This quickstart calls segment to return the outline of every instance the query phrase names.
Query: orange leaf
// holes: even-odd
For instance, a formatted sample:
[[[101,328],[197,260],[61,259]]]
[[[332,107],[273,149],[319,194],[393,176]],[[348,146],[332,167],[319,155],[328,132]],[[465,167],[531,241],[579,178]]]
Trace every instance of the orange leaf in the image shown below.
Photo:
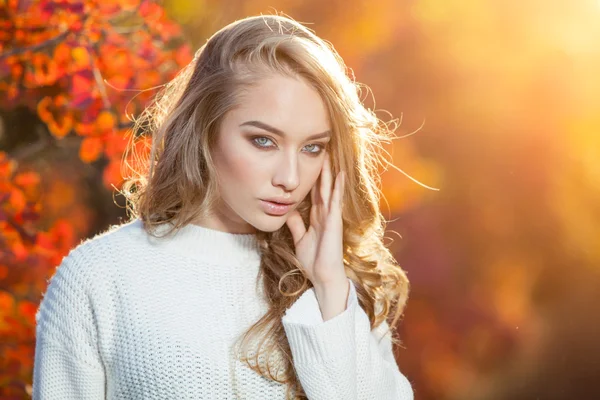
[[[48,123],[48,127],[50,131],[55,137],[60,139],[64,137],[71,131],[73,124],[73,119],[71,115],[66,115],[63,117],[62,124],[56,121],[52,121]]]
[[[54,52],[54,58],[56,63],[60,65],[67,63],[71,61],[71,50],[70,46],[63,42],[61,42],[55,47]]]
[[[31,172],[24,172],[16,175],[14,179],[15,184],[16,184],[22,187],[26,187],[35,186],[39,184],[40,182],[40,178],[38,174],[30,171]]]
[[[31,325],[35,324],[35,315],[37,311],[38,306],[35,304],[31,302],[27,301],[21,301],[20,303],[19,301],[17,308],[19,313],[26,319],[28,323],[33,324]]]
[[[92,135],[95,130],[95,125],[91,123],[86,123],[80,122],[82,123],[76,123],[74,127],[75,130],[78,135],[83,136],[87,136]]]
[[[8,179],[13,174],[16,167],[17,166],[16,161],[13,160],[8,158],[7,154],[3,152],[0,152],[0,178]]]
[[[96,125],[100,131],[105,131],[112,130],[115,124],[115,118],[113,114],[109,111],[102,111],[99,115],[96,121]]]
[[[70,246],[74,243],[75,239],[73,229],[70,223],[67,220],[61,219],[57,220],[55,224],[50,231],[51,236],[52,235],[54,243],[60,248],[65,248]]]
[[[16,64],[11,66],[11,78],[14,80],[18,80],[23,74],[23,70],[24,72],[23,66],[20,64]]]
[[[119,3],[119,4],[122,8],[124,11],[133,10],[139,6],[140,0],[121,0]]]
[[[70,95],[72,99],[71,103],[78,108],[87,108],[92,102],[93,104],[94,91],[97,90],[94,82],[92,73],[88,70],[83,70],[75,73],[71,76],[71,82]]]
[[[131,77],[127,75],[114,75],[106,80],[112,86],[119,89],[125,89],[129,87],[130,85]]]
[[[191,61],[193,57],[191,48],[189,44],[185,44],[181,46],[180,46],[175,53],[175,59],[178,65],[186,65]]]
[[[90,59],[90,55],[88,51],[85,47],[79,46],[80,47],[73,48],[71,52],[75,66],[77,70],[82,69],[88,68],[91,62]]]
[[[121,162],[120,158],[115,158],[110,161],[108,165],[105,169],[103,173],[103,182],[106,188],[112,189],[112,185],[118,188],[120,187],[122,182],[121,167]]]
[[[17,189],[12,189],[10,195],[9,202],[13,208],[16,214],[22,212],[25,207],[26,203],[26,200],[24,195],[22,191]]]
[[[106,142],[106,147],[105,152],[107,157],[110,158],[120,157],[123,153],[127,147],[128,141],[126,134],[127,130],[121,130],[118,134],[110,136]]]
[[[46,96],[37,104],[37,111],[40,118],[43,121],[47,124],[50,131],[56,138],[62,138],[70,132],[73,126],[73,116],[66,106],[68,102],[66,96],[62,95],[59,95],[53,98]]]
[[[50,96],[46,96],[38,102],[37,109],[38,114],[40,118],[42,121],[47,123],[52,120],[52,114],[50,110],[50,108],[52,104],[52,99]]]
[[[98,159],[102,153],[103,147],[104,147],[102,139],[95,137],[87,137],[82,140],[79,152],[80,159],[86,163],[92,162]]]
[[[13,296],[8,292],[4,291],[0,291],[0,311],[3,311],[7,313],[14,307],[15,302]]]
[[[145,85],[146,87],[153,86],[160,84],[162,78],[159,72],[155,70],[147,70],[145,71],[141,71],[136,78],[138,83]]]
[[[41,53],[36,53],[32,58],[34,69],[33,75],[34,81],[36,85],[41,86],[49,85],[55,82],[58,76],[55,62],[47,54]]]
[[[17,261],[24,261],[27,257],[28,253],[27,249],[23,243],[20,240],[12,244],[11,249]]]
[[[105,69],[105,76],[110,77],[111,81],[114,76],[126,76],[128,77],[133,75],[134,71],[131,67],[131,56],[127,50],[120,48],[106,46],[105,49],[106,53],[103,54]]]
[[[36,238],[36,245],[39,249],[44,250],[52,250],[54,247],[54,243],[53,243],[51,235],[46,232],[41,231],[37,233]]]

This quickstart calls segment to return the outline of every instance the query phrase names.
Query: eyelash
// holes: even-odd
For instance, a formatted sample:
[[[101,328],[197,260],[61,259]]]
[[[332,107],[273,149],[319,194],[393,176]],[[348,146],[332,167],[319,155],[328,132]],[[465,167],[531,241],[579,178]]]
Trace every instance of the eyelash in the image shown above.
[[[273,140],[267,137],[263,136],[256,136],[251,138],[252,143],[258,148],[261,149],[268,149],[272,146],[262,146],[255,141],[258,139],[266,139],[272,142],[273,142]],[[323,152],[326,146],[326,144],[317,143],[313,143],[306,146],[319,146],[319,151],[313,152],[315,151],[311,152],[309,151],[308,153],[313,156],[317,156]]]

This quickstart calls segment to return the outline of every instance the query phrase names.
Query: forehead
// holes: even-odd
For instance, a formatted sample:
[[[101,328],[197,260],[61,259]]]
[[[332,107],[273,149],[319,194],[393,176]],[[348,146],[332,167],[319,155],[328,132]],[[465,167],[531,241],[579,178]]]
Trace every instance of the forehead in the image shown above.
[[[292,136],[305,136],[325,131],[330,129],[329,116],[325,105],[319,93],[305,81],[299,78],[287,77],[279,75],[274,75],[259,80],[245,88],[240,94],[238,105],[231,113],[231,117],[240,124],[250,120],[257,120],[277,128]]]

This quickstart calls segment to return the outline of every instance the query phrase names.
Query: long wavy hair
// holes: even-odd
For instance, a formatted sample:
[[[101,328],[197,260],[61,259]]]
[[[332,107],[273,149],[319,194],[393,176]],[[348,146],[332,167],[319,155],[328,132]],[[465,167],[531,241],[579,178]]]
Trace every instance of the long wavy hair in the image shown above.
[[[208,216],[220,197],[212,154],[222,119],[238,102],[240,91],[265,76],[276,74],[304,79],[320,94],[328,112],[333,136],[329,145],[333,177],[342,169],[346,172],[346,188],[343,194],[343,256],[346,275],[356,284],[359,303],[369,317],[371,328],[380,327],[387,329],[393,344],[399,343],[393,329],[402,315],[408,297],[409,283],[406,274],[384,244],[385,221],[379,209],[380,190],[379,167],[388,161],[382,156],[382,143],[390,141],[396,126],[395,121],[384,123],[362,104],[361,93],[365,86],[356,82],[352,73],[332,46],[301,24],[285,16],[272,15],[251,17],[234,22],[215,33],[196,53],[194,59],[160,90],[136,121],[128,150],[137,162],[127,165],[129,172],[121,191],[127,200],[127,209],[132,217],[141,219],[148,234],[155,236],[158,225],[170,223],[166,236],[197,219]],[[262,376],[287,385],[286,398],[306,398],[294,369],[289,345],[281,321],[285,312],[311,284],[296,257],[291,233],[285,223],[278,231],[256,233],[261,255],[260,274],[269,311],[242,335],[238,358]],[[297,208],[308,225],[311,201],[309,195]],[[145,150],[138,145],[147,137],[150,143]]]

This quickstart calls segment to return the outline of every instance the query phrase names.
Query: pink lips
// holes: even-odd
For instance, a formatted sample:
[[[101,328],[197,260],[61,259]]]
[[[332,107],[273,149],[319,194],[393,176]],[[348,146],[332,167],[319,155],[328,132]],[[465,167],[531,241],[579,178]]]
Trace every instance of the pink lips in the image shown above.
[[[261,201],[261,205],[264,211],[268,214],[280,216],[285,214],[291,210],[294,204],[282,204],[263,200],[259,200]]]

